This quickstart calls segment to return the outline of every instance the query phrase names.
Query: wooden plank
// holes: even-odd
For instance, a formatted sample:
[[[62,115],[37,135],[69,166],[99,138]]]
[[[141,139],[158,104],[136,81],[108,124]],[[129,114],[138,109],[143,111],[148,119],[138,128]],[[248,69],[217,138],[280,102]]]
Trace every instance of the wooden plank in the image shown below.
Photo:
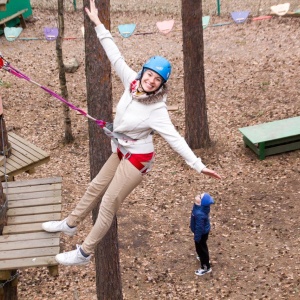
[[[43,239],[35,240],[31,240],[30,243],[27,241],[15,241],[11,242],[3,243],[0,244],[0,251],[17,250],[31,249],[36,248],[40,248],[58,246],[59,244],[59,238],[51,238],[47,239]]]
[[[14,134],[15,135],[11,134],[9,136],[9,140],[15,149],[22,153],[27,153],[30,157],[34,157],[37,159],[41,159],[47,156],[48,156],[48,154],[42,150],[38,148],[34,145],[23,139]]]
[[[18,161],[15,160],[16,156],[15,158],[14,153],[15,150],[12,149],[12,155],[11,157],[6,159],[5,166],[7,170],[8,171],[17,169],[21,168],[21,167],[26,165],[26,163],[18,159],[17,159]],[[4,169],[4,166],[3,167]]]
[[[300,136],[296,136],[275,140],[274,141],[262,142],[257,144],[253,144],[247,137],[243,136],[243,138],[245,145],[251,149],[254,153],[258,155],[260,160],[264,160],[266,156],[272,155],[295,150],[300,149]]]
[[[281,145],[276,146],[268,148],[265,149],[265,155],[267,156],[281,153],[295,150],[300,149],[300,141],[298,141],[298,142]]]
[[[26,166],[21,169],[17,170],[14,172],[14,176],[21,173],[29,171],[37,167],[38,166],[39,166],[46,163],[50,160],[50,157],[49,157],[45,158],[45,159],[34,162]]]
[[[32,193],[27,193],[23,195],[17,194],[13,194],[9,195],[9,201],[30,199],[42,198],[51,197],[57,197],[61,195],[61,190],[55,190],[53,191],[38,192]]]
[[[7,214],[8,217],[13,216],[23,216],[27,215],[29,219],[30,218],[29,216],[31,215],[47,213],[52,213],[61,212],[61,204],[57,204],[53,205],[49,205],[33,207],[20,208],[8,209]]]
[[[7,174],[11,177],[15,176],[24,172],[26,172],[36,167],[48,162],[50,159],[50,157],[49,157],[39,161],[38,162],[27,165],[22,168],[18,169],[14,170],[16,171],[6,172],[6,174]],[[3,169],[0,168],[0,174],[2,173],[3,175],[1,177],[1,181],[4,181],[4,173]]]
[[[17,208],[35,206],[39,206],[53,204],[60,204],[62,200],[62,197],[60,196],[56,197],[47,197],[32,199],[21,200],[15,201],[10,201],[10,199],[9,198],[8,207],[11,208]]]
[[[254,144],[288,137],[300,135],[300,116],[291,118],[255,125],[242,128],[239,128],[240,132],[250,140]]]
[[[9,21],[13,19],[18,17],[27,11],[29,9],[25,8],[27,9],[24,9],[8,17],[4,18],[0,20],[0,24],[4,24]]]
[[[9,162],[10,158],[13,160],[17,160],[19,165],[21,166],[25,166],[35,162],[38,160],[33,160],[27,156],[23,153],[19,151],[19,149],[14,146],[16,145],[13,145],[12,152],[12,156],[6,160]]]
[[[292,12],[287,12],[287,13],[281,16],[278,15],[274,13],[270,13],[271,16],[276,17],[280,17],[278,18],[285,17],[300,17],[300,13]]]
[[[41,223],[54,220],[60,220],[61,218],[61,212],[56,212],[58,213],[51,213],[34,215],[28,216],[29,215],[23,216],[18,216],[8,217],[7,220],[7,225],[27,224],[28,223]]]
[[[24,139],[12,132],[8,132],[9,140],[15,140],[20,142],[25,145],[25,144],[31,148],[31,149],[35,150],[35,152],[40,154],[45,157],[48,156],[49,156],[49,154],[40,148],[31,143]]]
[[[296,135],[298,136],[295,136],[279,139],[266,142],[265,141],[266,148],[272,146],[272,147],[277,145],[281,145],[290,143],[300,141],[300,135]]]
[[[5,169],[3,165],[0,168],[0,175],[1,181],[4,181],[4,173],[12,177],[24,172],[28,172],[36,167],[49,161],[51,157],[46,152],[25,140],[14,133],[9,131],[8,135],[8,139],[12,146],[12,155],[6,160]]]
[[[59,253],[61,247],[57,246],[55,247],[37,248],[31,249],[11,250],[1,251],[1,260],[5,259],[6,260],[23,258],[21,259],[31,258],[29,257],[34,258],[44,256],[53,256]]]
[[[33,223],[31,224],[13,225],[5,226],[3,229],[3,235],[10,234],[16,234],[27,233],[31,233],[41,231],[43,231],[41,224],[42,223]]]
[[[30,163],[23,160],[18,158],[18,157],[16,156],[20,154],[13,149],[12,149],[11,153],[12,153],[10,157],[8,158],[7,158],[5,166],[1,167],[0,168],[0,172],[4,174],[5,172],[5,168],[6,166],[6,173],[9,174],[9,173],[22,168],[28,165]]]
[[[19,154],[18,156],[23,158],[25,160],[26,158],[26,162],[33,163],[31,162],[35,162],[44,158],[44,156],[40,155],[37,153],[33,151],[29,147],[25,147],[27,146],[20,144],[16,143],[14,144],[13,145],[13,149]]]
[[[8,187],[7,190],[7,195],[19,194],[23,195],[27,193],[34,193],[52,191],[61,190],[61,183],[56,183],[58,184],[38,185],[29,186],[19,187],[13,187],[15,188]]]
[[[31,258],[22,259],[6,260],[1,261],[0,269],[5,270],[17,269],[21,268],[38,267],[46,266],[59,265],[56,261],[54,256],[47,256],[43,257],[38,257],[34,260]]]
[[[35,162],[31,160],[18,151],[18,149],[15,149],[13,145],[12,152],[12,156],[7,159],[7,163],[12,163],[13,161],[15,165],[25,166],[33,162]]]
[[[8,186],[9,187],[21,187],[30,185],[31,186],[36,185],[40,185],[58,183],[62,183],[62,177],[52,177],[48,178],[30,179],[29,180],[19,181],[9,182],[8,184],[5,182],[2,183],[3,188],[4,187]]]
[[[60,232],[54,233],[50,233],[43,231],[39,231],[41,232],[27,233],[18,234],[10,235],[4,235],[0,236],[0,243],[14,242],[19,241],[28,241],[26,242],[33,240],[46,239],[59,238],[60,234]]]
[[[57,266],[54,256],[60,252],[60,233],[47,233],[42,228],[42,222],[61,219],[61,197],[62,177],[55,178],[50,178],[34,179],[21,182],[4,182],[4,188],[7,192],[8,201],[7,224],[3,230],[3,234],[0,238],[0,270],[7,270],[41,266]]]

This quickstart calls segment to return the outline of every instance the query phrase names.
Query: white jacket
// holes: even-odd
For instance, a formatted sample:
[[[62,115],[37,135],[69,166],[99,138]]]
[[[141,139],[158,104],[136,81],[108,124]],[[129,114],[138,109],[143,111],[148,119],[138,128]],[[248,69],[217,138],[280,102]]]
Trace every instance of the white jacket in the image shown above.
[[[170,119],[166,104],[166,100],[152,104],[144,104],[133,99],[130,90],[130,83],[136,79],[137,73],[128,66],[115,43],[109,31],[101,24],[95,28],[97,35],[114,69],[124,85],[125,90],[116,108],[116,113],[113,127],[115,132],[123,133],[137,141],[127,141],[119,140],[120,145],[121,144],[132,153],[139,154],[154,152],[153,138],[151,132],[155,131],[162,136],[177,153],[183,157],[187,164],[200,173],[205,166],[202,162],[200,158],[197,158],[184,139],[176,130]],[[112,141],[112,151],[116,153],[116,146]]]

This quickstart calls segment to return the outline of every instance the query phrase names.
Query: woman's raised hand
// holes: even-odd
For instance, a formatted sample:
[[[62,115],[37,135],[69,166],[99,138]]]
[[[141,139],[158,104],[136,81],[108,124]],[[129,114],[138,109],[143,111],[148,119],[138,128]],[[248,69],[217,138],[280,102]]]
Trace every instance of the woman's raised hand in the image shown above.
[[[218,173],[213,170],[206,168],[205,168],[200,172],[202,173],[209,176],[214,178],[217,179],[221,179],[221,177]]]
[[[85,10],[91,21],[97,26],[101,24],[101,22],[98,16],[98,10],[95,5],[95,0],[90,0],[90,8],[89,10],[86,6],[85,9]]]

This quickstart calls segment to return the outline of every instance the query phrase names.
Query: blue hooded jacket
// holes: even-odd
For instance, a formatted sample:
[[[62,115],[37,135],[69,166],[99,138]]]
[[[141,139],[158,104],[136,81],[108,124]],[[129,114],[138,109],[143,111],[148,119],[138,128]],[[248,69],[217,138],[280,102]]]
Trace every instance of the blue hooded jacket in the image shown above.
[[[191,215],[190,226],[191,230],[194,234],[194,240],[198,243],[201,239],[202,235],[207,234],[210,230],[211,225],[210,224],[209,214],[210,212],[210,205],[214,203],[214,201],[212,197],[207,193],[206,193],[202,196],[201,201],[201,205],[194,204]]]

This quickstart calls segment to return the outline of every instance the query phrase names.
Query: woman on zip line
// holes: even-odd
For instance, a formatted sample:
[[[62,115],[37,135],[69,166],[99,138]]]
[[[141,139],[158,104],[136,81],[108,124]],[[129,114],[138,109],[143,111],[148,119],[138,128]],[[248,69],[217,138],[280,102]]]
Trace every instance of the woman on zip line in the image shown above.
[[[91,256],[96,246],[109,229],[115,215],[124,199],[140,184],[144,175],[149,172],[154,159],[153,130],[161,135],[178,154],[185,160],[187,164],[198,172],[216,179],[222,179],[218,173],[208,168],[197,158],[184,139],[176,130],[170,119],[166,105],[167,95],[167,82],[171,73],[171,63],[166,59],[159,56],[153,56],[142,66],[142,70],[138,73],[130,68],[124,60],[110,33],[100,21],[94,0],[90,0],[90,8],[85,8],[86,13],[95,26],[96,34],[110,61],[115,71],[120,78],[124,86],[124,92],[118,103],[113,124],[113,132],[124,134],[131,139],[121,139],[112,141],[112,154],[97,175],[90,183],[85,193],[75,208],[66,219],[59,221],[51,221],[41,224],[44,230],[50,232],[62,232],[70,236],[74,235],[77,230],[76,226],[89,214],[99,201],[101,202],[97,219],[94,225],[82,244],[74,250],[55,255],[57,262],[64,265],[83,265],[89,263]]]

